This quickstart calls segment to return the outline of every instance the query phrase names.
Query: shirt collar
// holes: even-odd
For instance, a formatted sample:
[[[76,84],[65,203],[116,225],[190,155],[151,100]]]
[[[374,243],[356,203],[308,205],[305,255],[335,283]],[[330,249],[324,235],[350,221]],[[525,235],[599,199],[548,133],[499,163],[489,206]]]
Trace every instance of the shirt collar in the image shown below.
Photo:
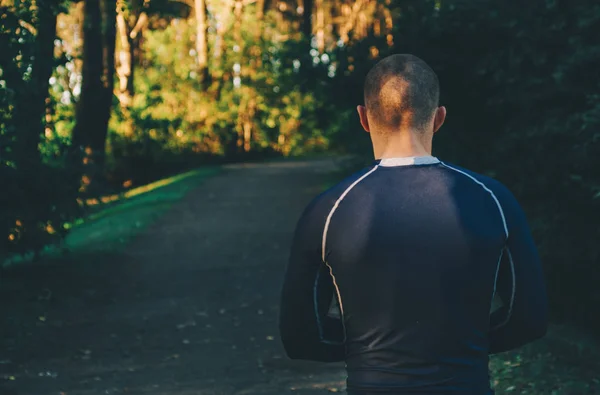
[[[437,157],[431,156],[412,156],[410,157],[402,157],[384,158],[376,161],[380,167],[386,167],[409,166],[412,165],[424,165],[440,163],[440,161]]]

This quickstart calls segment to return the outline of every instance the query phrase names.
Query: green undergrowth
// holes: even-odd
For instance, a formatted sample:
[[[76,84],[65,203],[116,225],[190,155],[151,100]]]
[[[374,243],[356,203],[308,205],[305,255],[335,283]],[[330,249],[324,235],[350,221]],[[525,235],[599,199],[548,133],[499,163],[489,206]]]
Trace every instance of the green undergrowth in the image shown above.
[[[206,167],[160,180],[128,191],[122,199],[93,213],[85,220],[74,226],[65,241],[66,247],[71,251],[118,250],[167,211],[173,204],[180,200],[192,189],[197,186],[209,176],[218,173],[218,167]]]
[[[594,337],[569,325],[552,325],[546,336],[540,340],[514,351],[493,356],[490,363],[492,381],[498,395],[503,394],[556,395],[575,395],[600,394],[600,345]]]
[[[204,180],[220,171],[218,166],[208,166],[160,180],[149,184],[131,189],[118,196],[109,197],[112,202],[92,207],[89,215],[73,224],[68,224],[69,232],[61,245],[49,246],[45,248],[41,255],[46,258],[53,258],[59,256],[66,251],[75,254],[83,253],[87,254],[99,252],[119,252],[137,235],[165,213],[172,205],[180,200],[192,189],[201,184]],[[31,256],[16,256],[4,262],[4,267],[31,261]]]

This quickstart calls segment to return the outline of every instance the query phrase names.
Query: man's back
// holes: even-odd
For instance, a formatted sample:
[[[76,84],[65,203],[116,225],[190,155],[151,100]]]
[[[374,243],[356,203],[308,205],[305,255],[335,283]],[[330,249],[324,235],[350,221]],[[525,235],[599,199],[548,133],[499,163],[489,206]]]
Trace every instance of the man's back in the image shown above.
[[[511,193],[496,181],[426,156],[415,158],[382,159],[316,198],[305,211],[298,225],[282,298],[281,331],[285,347],[291,357],[326,361],[345,360],[348,372],[348,391],[357,393],[384,392],[400,394],[467,394],[482,395],[490,393],[488,373],[488,354],[508,350],[541,336],[545,331],[547,308],[539,261],[524,215]],[[504,305],[490,315],[494,295],[500,297]],[[342,319],[332,314],[331,299],[337,302]],[[312,285],[310,294],[301,290],[309,281]]]

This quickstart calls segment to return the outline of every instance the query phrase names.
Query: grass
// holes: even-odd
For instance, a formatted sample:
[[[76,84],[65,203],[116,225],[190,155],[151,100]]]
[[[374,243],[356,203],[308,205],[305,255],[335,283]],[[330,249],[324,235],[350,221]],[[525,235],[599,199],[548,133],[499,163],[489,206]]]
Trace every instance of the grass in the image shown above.
[[[568,325],[551,325],[548,334],[542,339],[512,352],[500,354],[492,357],[490,363],[493,384],[498,395],[502,394],[557,395],[571,395],[600,394],[600,346],[593,336]]]
[[[72,228],[65,240],[65,246],[71,251],[113,251],[121,249],[125,245],[142,230],[146,228],[163,214],[176,202],[182,199],[188,191],[197,186],[207,177],[215,174],[219,171],[217,167],[206,167],[161,180],[147,185],[132,189],[124,193],[122,198],[111,204],[103,207]]]
[[[69,232],[61,246],[47,246],[42,252],[42,256],[46,258],[54,258],[59,257],[64,249],[76,254],[86,253],[108,252],[112,253],[121,251],[132,239],[161,216],[175,203],[183,198],[189,190],[197,186],[208,177],[217,173],[221,168],[214,166],[209,166],[170,177],[142,186],[131,189],[119,195],[106,196],[100,199],[97,205],[91,208],[91,213],[85,218],[80,220],[69,226]],[[4,262],[1,267],[7,267],[28,262],[32,259],[31,255],[14,256]]]

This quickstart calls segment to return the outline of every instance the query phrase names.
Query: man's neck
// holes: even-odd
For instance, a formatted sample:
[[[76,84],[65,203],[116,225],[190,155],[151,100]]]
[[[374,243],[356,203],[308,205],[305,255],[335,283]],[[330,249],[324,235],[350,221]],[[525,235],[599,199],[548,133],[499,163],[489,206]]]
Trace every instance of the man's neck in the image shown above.
[[[432,138],[428,138],[429,136],[423,135],[417,132],[401,132],[394,135],[385,137],[378,135],[373,135],[373,147],[375,159],[393,158],[402,157],[411,157],[428,156],[432,155]]]

